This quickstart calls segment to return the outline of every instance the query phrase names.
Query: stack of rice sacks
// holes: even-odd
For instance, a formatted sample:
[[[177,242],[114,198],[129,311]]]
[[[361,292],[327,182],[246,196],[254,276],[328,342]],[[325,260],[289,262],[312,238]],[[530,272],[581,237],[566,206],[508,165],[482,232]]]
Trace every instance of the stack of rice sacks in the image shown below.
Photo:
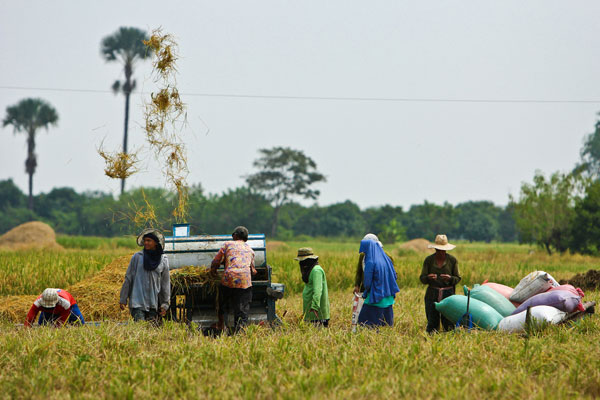
[[[524,277],[514,289],[498,283],[485,282],[481,285],[475,285],[470,293],[469,312],[475,325],[483,329],[493,330],[494,329],[511,332],[519,332],[525,330],[526,310],[530,307],[530,317],[538,323],[556,324],[564,320],[567,314],[576,310],[584,310],[581,300],[584,294],[581,290],[570,285],[559,286],[556,280],[549,274],[543,271],[535,271]],[[437,310],[454,323],[458,321],[466,313],[468,288],[464,287],[465,296],[453,295],[435,304]]]

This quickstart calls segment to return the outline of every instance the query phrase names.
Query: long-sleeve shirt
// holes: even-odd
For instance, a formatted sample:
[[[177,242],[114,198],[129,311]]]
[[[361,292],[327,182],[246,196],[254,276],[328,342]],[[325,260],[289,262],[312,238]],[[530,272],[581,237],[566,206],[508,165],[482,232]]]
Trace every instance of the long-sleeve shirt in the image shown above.
[[[321,266],[315,264],[309,276],[308,283],[306,283],[302,293],[303,301],[303,311],[305,320],[326,320],[330,319],[330,306],[328,296],[328,288],[325,273]],[[318,312],[318,317],[313,314],[310,310],[314,310]]]
[[[163,253],[159,266],[151,272],[143,268],[143,250],[133,255],[128,267],[120,294],[120,303],[125,304],[129,303],[129,308],[139,308],[145,311],[155,310],[159,312],[159,307],[166,311],[169,307],[171,290],[168,259]]]
[[[41,295],[35,300],[28,313],[26,318],[25,325],[29,327],[34,321],[40,310],[53,314],[61,315],[58,320],[61,324],[64,324],[70,316],[71,308],[76,302],[73,296],[68,292],[58,288],[58,302],[54,308],[43,310],[41,304]]]
[[[435,253],[425,258],[420,277],[420,281],[424,284],[429,285],[425,295],[425,299],[438,301],[439,288],[453,287],[461,281],[461,276],[459,274],[458,262],[455,257],[447,253],[445,260],[441,267],[438,266],[435,259]],[[446,274],[451,276],[450,281],[444,281],[439,275]],[[437,274],[437,279],[432,280],[427,277],[428,274]]]

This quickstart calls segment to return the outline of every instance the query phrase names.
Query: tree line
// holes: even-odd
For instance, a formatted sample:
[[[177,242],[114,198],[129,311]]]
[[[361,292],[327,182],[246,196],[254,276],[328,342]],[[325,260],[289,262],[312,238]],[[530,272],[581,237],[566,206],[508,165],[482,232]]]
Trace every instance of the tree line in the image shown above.
[[[470,201],[453,206],[447,203],[440,205],[427,202],[412,206],[406,211],[402,207],[388,205],[363,209],[353,202],[347,201],[325,206],[305,206],[295,202],[288,202],[279,207],[277,238],[282,239],[300,238],[304,236],[343,237],[359,237],[368,232],[376,233],[387,243],[422,237],[432,240],[438,232],[446,232],[451,238],[481,241],[516,241],[518,237],[511,207],[501,207],[487,201]],[[27,196],[10,180],[0,181],[0,233],[4,232],[21,223],[33,220],[41,220],[52,226],[58,233],[74,235],[105,236],[133,235],[139,228],[134,221],[135,212],[145,207],[146,201],[151,205],[161,228],[167,232],[171,230],[173,203],[176,195],[163,188],[139,188],[126,191],[117,198],[110,194],[96,191],[78,193],[72,188],[58,188],[34,196],[33,211],[27,208]],[[189,220],[193,234],[225,234],[238,225],[245,225],[253,232],[270,233],[276,209],[265,196],[245,186],[228,190],[220,194],[208,194],[197,184],[189,189]]]

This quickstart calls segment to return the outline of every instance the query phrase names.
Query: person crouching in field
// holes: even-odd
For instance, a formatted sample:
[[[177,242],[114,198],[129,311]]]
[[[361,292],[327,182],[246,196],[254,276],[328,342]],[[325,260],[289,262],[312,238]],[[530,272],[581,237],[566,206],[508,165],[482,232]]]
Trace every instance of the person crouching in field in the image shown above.
[[[224,272],[219,290],[220,295],[218,313],[219,322],[216,329],[223,330],[225,326],[224,321],[224,307],[228,303],[234,315],[234,332],[238,332],[248,324],[249,316],[250,304],[252,300],[252,287],[251,276],[257,273],[254,262],[255,255],[254,251],[246,242],[248,239],[248,228],[241,226],[237,226],[232,234],[232,241],[226,241],[212,261],[211,266],[211,274],[216,275],[218,267],[224,263]]]
[[[169,308],[170,296],[171,291],[168,258],[163,254],[164,244],[164,237],[157,229],[146,229],[137,237],[137,245],[143,246],[143,250],[136,253],[131,258],[120,293],[120,308],[124,310],[128,302],[131,315],[135,321],[150,321],[156,324],[160,324],[160,317],[164,316]]]
[[[71,294],[65,290],[52,288],[46,288],[43,292],[34,302],[27,315],[25,323],[26,328],[31,326],[40,310],[41,312],[38,323],[40,325],[54,324],[63,325],[67,323],[72,324],[85,324],[84,319],[75,300]]]
[[[424,284],[429,285],[426,291],[425,298],[425,308],[427,320],[427,333],[433,333],[439,331],[440,320],[445,331],[453,330],[453,323],[438,312],[435,307],[435,302],[440,302],[445,298],[455,294],[455,286],[461,279],[459,272],[457,259],[446,252],[455,248],[456,246],[449,243],[446,235],[437,235],[434,244],[427,247],[434,248],[437,252],[425,258],[420,277],[420,281]]]
[[[302,279],[305,284],[302,295],[303,299],[303,312],[305,321],[309,321],[314,324],[320,326],[328,327],[330,316],[330,306],[328,296],[328,290],[326,278],[324,270],[318,263],[318,256],[314,254],[311,248],[300,248],[295,260],[299,261]]]
[[[393,326],[393,305],[395,302],[395,294],[399,292],[399,288],[396,281],[397,275],[392,260],[384,251],[381,244],[378,240],[367,239],[363,239],[360,244],[359,253],[364,254],[363,260],[364,266],[363,277],[363,283],[364,289],[363,293],[364,303],[358,317],[358,324],[360,324],[372,327],[379,326]]]

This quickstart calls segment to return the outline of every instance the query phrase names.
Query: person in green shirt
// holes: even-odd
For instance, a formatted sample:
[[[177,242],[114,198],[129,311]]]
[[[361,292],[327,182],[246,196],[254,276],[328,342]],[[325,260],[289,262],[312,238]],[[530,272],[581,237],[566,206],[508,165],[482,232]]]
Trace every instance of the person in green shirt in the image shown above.
[[[302,295],[303,299],[303,312],[305,321],[309,321],[320,326],[328,327],[330,316],[330,306],[328,296],[328,290],[325,272],[322,267],[318,264],[318,256],[314,254],[311,248],[300,248],[295,260],[299,261],[302,279],[305,284]]]
[[[435,309],[435,303],[441,301],[445,298],[455,294],[455,286],[461,279],[459,272],[457,259],[446,252],[457,247],[449,243],[446,235],[437,235],[434,244],[427,246],[436,250],[436,252],[425,259],[423,265],[420,277],[420,281],[424,284],[428,285],[425,296],[425,308],[427,320],[427,333],[434,333],[438,331],[440,326],[440,320],[445,331],[453,330],[454,324]]]

